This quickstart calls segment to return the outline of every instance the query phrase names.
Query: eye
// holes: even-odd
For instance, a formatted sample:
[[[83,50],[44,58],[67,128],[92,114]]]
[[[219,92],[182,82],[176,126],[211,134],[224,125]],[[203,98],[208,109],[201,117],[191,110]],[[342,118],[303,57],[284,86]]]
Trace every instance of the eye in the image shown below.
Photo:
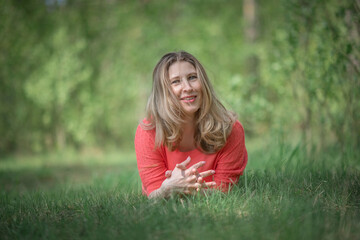
[[[191,75],[190,77],[189,75],[189,80],[196,80],[197,79],[197,75]]]
[[[178,79],[174,79],[176,80],[172,80],[171,83],[173,85],[181,83],[180,82],[180,80]]]

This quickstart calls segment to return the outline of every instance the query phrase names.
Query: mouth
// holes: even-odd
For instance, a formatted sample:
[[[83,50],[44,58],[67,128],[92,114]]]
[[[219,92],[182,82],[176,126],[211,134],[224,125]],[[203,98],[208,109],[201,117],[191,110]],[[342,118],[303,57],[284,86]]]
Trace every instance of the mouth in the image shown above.
[[[190,95],[192,96],[187,96],[180,98],[181,101],[188,102],[190,103],[195,101],[197,97],[196,95]]]
[[[197,96],[195,95],[190,95],[192,96],[187,96],[180,98],[181,101],[186,102],[194,102],[195,101]]]

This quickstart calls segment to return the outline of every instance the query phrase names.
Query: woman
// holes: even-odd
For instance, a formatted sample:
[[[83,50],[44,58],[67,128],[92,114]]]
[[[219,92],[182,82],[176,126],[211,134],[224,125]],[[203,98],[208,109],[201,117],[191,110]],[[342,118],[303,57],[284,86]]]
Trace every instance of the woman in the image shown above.
[[[244,129],[233,113],[227,110],[216,97],[211,84],[203,67],[197,59],[189,53],[183,51],[168,53],[162,57],[155,67],[153,74],[153,88],[146,107],[147,118],[138,126],[135,137],[135,148],[139,172],[142,183],[143,192],[150,198],[167,197],[174,193],[190,194],[211,189],[219,189],[226,192],[231,185],[237,182],[247,163],[247,152],[245,146]]]

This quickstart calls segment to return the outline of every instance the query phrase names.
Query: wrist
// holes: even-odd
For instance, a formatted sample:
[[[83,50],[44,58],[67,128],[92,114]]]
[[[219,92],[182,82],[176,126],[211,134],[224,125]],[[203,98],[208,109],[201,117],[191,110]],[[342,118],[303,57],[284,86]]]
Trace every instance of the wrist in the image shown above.
[[[161,194],[165,197],[167,197],[171,194],[171,190],[169,186],[166,182],[166,179],[162,184],[160,188],[160,189],[163,194]]]

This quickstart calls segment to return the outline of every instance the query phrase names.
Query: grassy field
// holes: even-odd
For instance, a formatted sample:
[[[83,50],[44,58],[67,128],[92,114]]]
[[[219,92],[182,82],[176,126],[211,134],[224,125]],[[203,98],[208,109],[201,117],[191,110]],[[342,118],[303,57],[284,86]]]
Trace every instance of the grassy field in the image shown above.
[[[210,196],[197,196],[155,201],[150,201],[141,195],[141,187],[137,172],[135,155],[131,152],[108,154],[94,153],[80,154],[56,154],[33,157],[10,157],[0,160],[0,239],[75,239],[79,238],[94,239],[326,239],[360,239],[360,174],[359,151],[350,149],[341,152],[333,148],[322,153],[308,152],[301,146],[286,146],[282,144],[276,148],[269,146],[256,147],[250,144],[248,148],[249,152],[249,162],[246,172],[230,194],[217,193]]]

